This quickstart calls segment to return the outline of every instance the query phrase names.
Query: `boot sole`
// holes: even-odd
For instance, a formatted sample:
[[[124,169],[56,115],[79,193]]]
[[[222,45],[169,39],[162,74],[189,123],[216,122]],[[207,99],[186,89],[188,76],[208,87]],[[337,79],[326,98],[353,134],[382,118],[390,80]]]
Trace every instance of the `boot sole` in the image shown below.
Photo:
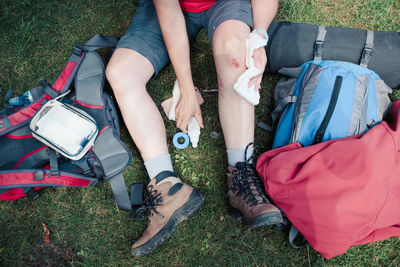
[[[254,228],[264,226],[273,225],[277,224],[282,223],[282,216],[280,212],[270,212],[262,214],[252,219],[247,219],[243,218],[242,213],[237,209],[233,207],[229,204],[229,206],[228,211],[230,216],[237,220],[241,220],[243,225],[250,228]]]
[[[179,223],[190,218],[202,205],[206,196],[198,190],[194,189],[189,198],[183,206],[174,212],[167,224],[152,238],[149,241],[138,247],[131,249],[131,253],[135,256],[143,256],[150,253],[161,245],[170,238],[173,233],[177,227]]]

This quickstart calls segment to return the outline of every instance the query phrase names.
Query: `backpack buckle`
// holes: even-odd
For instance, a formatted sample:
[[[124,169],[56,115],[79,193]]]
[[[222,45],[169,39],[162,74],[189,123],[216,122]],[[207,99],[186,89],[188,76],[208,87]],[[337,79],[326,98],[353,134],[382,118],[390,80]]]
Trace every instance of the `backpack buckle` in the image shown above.
[[[10,127],[11,127],[9,120],[6,118],[0,118],[0,132],[4,131],[5,130]]]
[[[82,55],[83,50],[83,46],[79,44],[76,44],[73,48],[73,54],[79,57]]]
[[[40,195],[39,193],[31,188],[29,190],[25,192],[32,200],[36,200]]]
[[[44,172],[41,170],[37,170],[39,171],[36,171],[34,176],[34,180],[38,181],[42,181],[44,177]]]
[[[4,128],[6,128],[5,122],[2,120],[0,120],[0,130]]]
[[[324,45],[324,41],[317,40],[314,45],[314,58],[322,58],[322,53]]]
[[[360,61],[360,65],[363,66],[367,67],[371,58],[373,53],[373,49],[370,47],[365,47],[362,53],[361,59]]]

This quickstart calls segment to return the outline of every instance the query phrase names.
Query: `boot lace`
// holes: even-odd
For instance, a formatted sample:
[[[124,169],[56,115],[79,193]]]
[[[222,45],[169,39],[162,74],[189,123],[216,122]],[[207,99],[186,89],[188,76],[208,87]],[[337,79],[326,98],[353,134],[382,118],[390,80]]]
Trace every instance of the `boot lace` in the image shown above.
[[[233,182],[230,188],[228,193],[235,193],[245,201],[251,207],[255,206],[259,204],[264,204],[268,203],[263,190],[262,184],[258,177],[257,178],[256,172],[253,166],[250,162],[253,158],[256,152],[256,147],[254,143],[251,143],[246,146],[245,153],[245,158],[244,167],[233,171],[232,174],[234,176],[232,180]],[[255,147],[255,151],[251,157],[247,158],[247,151],[250,145],[252,145]]]
[[[159,190],[155,190],[153,185],[151,185],[144,191],[143,202],[143,206],[139,208],[136,212],[136,217],[138,218],[142,218],[148,216],[149,221],[150,221],[150,217],[154,216],[154,214],[156,214],[162,218],[164,218],[164,216],[157,211],[157,207],[163,204],[163,199],[161,195],[162,194],[157,191]]]

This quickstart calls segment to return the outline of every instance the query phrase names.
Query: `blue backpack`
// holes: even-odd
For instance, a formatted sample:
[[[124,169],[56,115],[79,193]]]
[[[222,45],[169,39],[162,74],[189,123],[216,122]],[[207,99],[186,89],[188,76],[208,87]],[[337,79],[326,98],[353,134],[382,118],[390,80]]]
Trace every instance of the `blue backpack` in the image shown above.
[[[316,41],[314,56],[314,60],[305,63],[297,68],[282,68],[279,72],[287,77],[280,80],[275,88],[274,94],[275,100],[275,109],[272,114],[272,118],[276,126],[273,148],[283,146],[291,143],[300,142],[303,146],[307,146],[329,140],[356,135],[363,133],[381,120],[390,106],[390,100],[388,96],[392,91],[376,73],[366,68],[370,57],[365,51],[372,53],[373,43],[373,36],[368,36],[363,54],[359,65],[353,63],[330,60],[322,60],[323,34],[319,34],[320,40]],[[374,34],[370,30],[367,34]],[[323,26],[319,32],[323,32]]]

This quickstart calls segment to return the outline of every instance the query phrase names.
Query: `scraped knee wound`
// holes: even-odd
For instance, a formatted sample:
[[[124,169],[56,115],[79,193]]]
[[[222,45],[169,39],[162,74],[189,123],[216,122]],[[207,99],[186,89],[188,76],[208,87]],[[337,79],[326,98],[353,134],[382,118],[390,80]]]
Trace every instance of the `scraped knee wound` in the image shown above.
[[[232,61],[232,65],[237,68],[241,67],[240,66],[240,64],[238,60],[236,59],[238,58],[233,58]]]

